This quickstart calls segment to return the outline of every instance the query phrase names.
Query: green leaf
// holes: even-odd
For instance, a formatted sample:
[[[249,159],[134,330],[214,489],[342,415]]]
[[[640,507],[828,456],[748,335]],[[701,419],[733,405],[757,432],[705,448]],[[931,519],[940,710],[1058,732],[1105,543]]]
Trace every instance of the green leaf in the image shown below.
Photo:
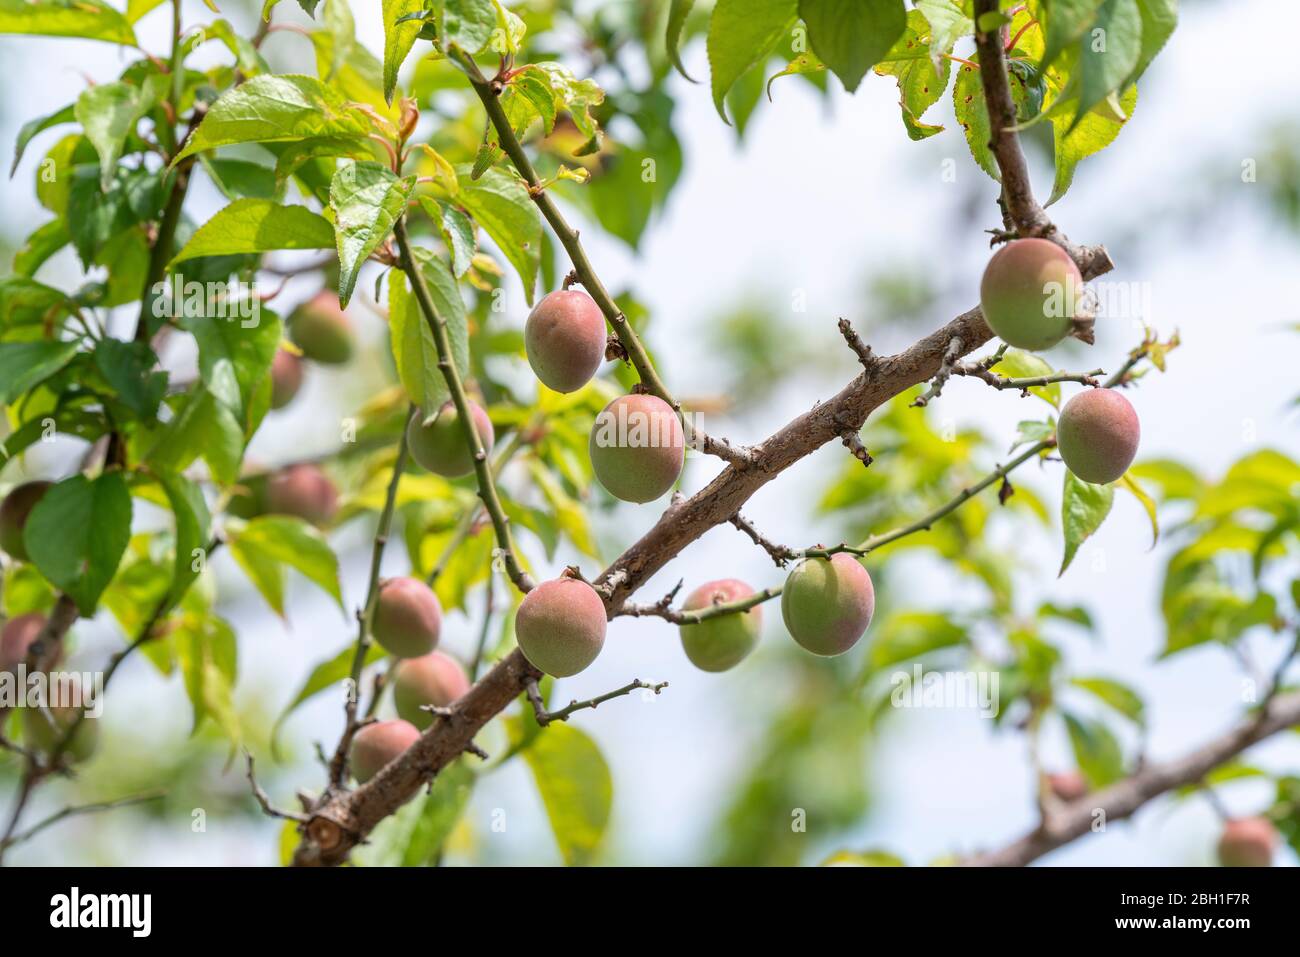
[[[445,0],[440,35],[445,46],[455,45],[470,54],[477,53],[488,44],[497,25],[497,12],[492,0]]]
[[[422,208],[437,226],[451,256],[453,273],[457,279],[461,278],[469,269],[477,248],[474,223],[464,213],[447,202],[435,200],[431,197],[421,195],[419,199]]]
[[[473,217],[498,247],[518,273],[523,284],[526,302],[532,306],[540,260],[542,229],[541,217],[525,186],[518,178],[498,169],[490,169],[478,180],[471,179],[471,167],[462,165],[455,168],[461,186],[454,200]]]
[[[16,171],[28,144],[37,134],[58,125],[76,121],[75,105],[69,105],[60,110],[42,117],[36,118],[24,124],[21,128],[16,139],[14,159],[11,166],[10,174],[11,179]]]
[[[229,201],[243,198],[272,199],[277,198],[277,184],[274,170],[253,161],[202,156],[200,161],[218,189]]]
[[[1020,349],[1008,349],[1001,360],[992,367],[991,371],[1008,378],[1033,378],[1050,375],[1055,372],[1054,368],[1038,355]],[[1051,383],[1045,386],[1036,386],[1029,388],[1030,392],[1056,408],[1060,407],[1061,383]]]
[[[350,677],[352,665],[356,651],[355,643],[349,643],[336,655],[315,667],[302,687],[276,721],[272,733],[272,743],[274,748],[283,724],[300,705],[317,694]],[[369,646],[363,664],[363,668],[381,660],[388,654],[376,643],[372,642]]]
[[[167,594],[167,603],[170,608],[178,604],[190,586],[198,577],[207,557],[206,550],[209,543],[211,516],[200,486],[182,475],[163,472],[157,478],[166,495],[175,519],[174,572]]]
[[[394,273],[389,285],[390,341],[399,378],[411,401],[420,407],[427,418],[451,397],[444,375],[438,365],[439,357],[431,329],[403,273]],[[443,261],[428,251],[417,247],[413,255],[422,272],[438,313],[445,321],[453,352],[453,362],[462,375],[468,375],[470,361],[466,310],[456,282]]]
[[[1038,607],[1037,616],[1041,619],[1057,619],[1079,625],[1091,631],[1095,631],[1095,624],[1089,612],[1083,606],[1061,606],[1051,602],[1045,602]]]
[[[1136,0],[1104,0],[1095,20],[1080,46],[1080,59],[1076,69],[1080,84],[1077,114],[1070,126],[1075,127],[1092,108],[1120,89],[1137,67],[1141,52],[1141,37],[1142,23]]]
[[[562,856],[568,866],[577,866],[591,863],[604,837],[612,807],[612,777],[598,746],[584,733],[566,723],[553,723],[542,730],[522,753],[533,774]],[[509,720],[513,739],[523,737],[522,719],[513,718]]]
[[[1141,21],[1141,49],[1137,65],[1124,84],[1131,85],[1140,78],[1163,47],[1176,28],[1178,16],[1177,11],[1178,0],[1137,0]]]
[[[1139,725],[1143,725],[1145,721],[1144,704],[1140,696],[1130,687],[1116,680],[1100,677],[1078,677],[1070,680],[1072,685],[1088,692],[1110,707]]]
[[[1080,545],[1099,528],[1111,510],[1114,491],[1113,485],[1096,485],[1082,481],[1066,469],[1064,481],[1062,511],[1065,546],[1063,561],[1058,575],[1063,574],[1074,558]]]
[[[67,365],[79,349],[76,342],[35,341],[31,342],[0,342],[0,405],[8,404],[27,391]]]
[[[133,47],[138,44],[131,25],[122,14],[100,0],[46,0],[34,3],[23,0],[0,0],[0,34],[19,34],[82,38],[110,42]]]
[[[1051,0],[1050,5],[1040,5],[1040,11],[1046,20],[1044,50],[1040,68],[1045,68],[1052,63],[1068,48],[1083,39],[1089,27],[1094,21],[1105,0]]]
[[[255,303],[257,307],[249,319],[218,317],[203,315],[181,317],[181,325],[194,336],[197,344],[199,372],[210,393],[220,402],[231,409],[241,421],[245,420],[255,392],[269,372],[281,335],[281,324],[277,315]]]
[[[175,415],[155,441],[146,458],[158,468],[180,472],[200,456],[206,461],[216,481],[223,485],[230,485],[238,479],[245,441],[244,429],[232,409],[215,398],[202,384],[185,398]]]
[[[64,218],[56,218],[42,225],[29,235],[22,246],[14,255],[13,268],[16,275],[23,277],[31,277],[52,256],[72,241]]]
[[[237,561],[246,571],[275,611],[283,616],[284,565],[294,568],[332,597],[342,610],[343,602],[339,581],[338,559],[320,532],[302,519],[285,515],[264,515],[253,519],[230,536],[230,548]]]
[[[948,82],[951,63],[945,58],[931,59],[929,55],[933,39],[924,17],[916,10],[907,13],[907,27],[903,34],[875,67],[876,74],[896,76],[900,94],[900,107],[905,127],[911,140],[920,140],[939,132],[944,128],[940,125],[920,123],[920,116],[942,96]]]
[[[719,115],[728,123],[724,102],[727,93],[738,80],[753,67],[765,61],[781,39],[789,34],[798,16],[798,0],[718,0],[711,16],[707,39],[707,49],[711,72],[711,84],[714,103]]]
[[[171,266],[184,261],[202,257],[259,253],[273,250],[332,249],[335,245],[334,229],[328,220],[303,206],[283,206],[268,200],[250,199],[237,200],[224,208],[198,229],[172,261]]]
[[[168,377],[164,371],[154,369],[159,359],[147,343],[105,338],[96,343],[94,351],[95,365],[121,401],[141,418],[150,419],[155,417],[167,387]]]
[[[424,25],[421,20],[416,19],[399,22],[403,17],[420,12],[425,8],[424,0],[382,0],[382,18],[384,29],[383,90],[385,100],[391,104],[396,87],[398,75],[403,62],[413,47]]]
[[[438,773],[428,794],[408,803],[372,834],[369,845],[360,856],[361,863],[370,866],[405,867],[421,867],[436,866],[445,843],[460,819],[475,784],[476,776],[465,759],[455,761]]]
[[[1052,193],[1047,205],[1055,204],[1068,190],[1079,162],[1109,145],[1118,135],[1125,121],[1109,114],[1094,110],[1085,113],[1073,126],[1071,116],[1053,113],[1050,118],[1053,131],[1055,173]],[[1119,103],[1125,117],[1131,117],[1137,101],[1137,86],[1131,86],[1119,97]]]
[[[262,75],[251,79],[223,95],[213,104],[185,147],[174,162],[192,154],[226,145],[255,142],[267,143],[291,142],[314,137],[339,137],[364,141],[370,130],[364,116],[340,93],[315,78],[303,75]]]
[[[104,472],[93,481],[79,474],[58,483],[49,490],[32,511],[24,531],[24,544],[33,562],[45,577],[74,600],[82,616],[93,617],[101,593],[113,577],[129,542],[132,511],[131,498],[121,471]]]
[[[799,0],[799,13],[808,28],[808,38],[814,52],[840,79],[849,93],[855,92],[868,70],[886,56],[908,27],[908,15],[901,0],[858,0],[849,4],[839,0]]]
[[[214,615],[183,615],[171,636],[194,716],[192,733],[197,733],[204,719],[210,717],[221,731],[235,743],[242,737],[233,698],[233,687],[236,679],[237,643],[234,630],[226,621]]]
[[[388,167],[372,162],[356,162],[342,165],[332,180],[330,190],[330,206],[334,213],[337,248],[340,264],[340,304],[345,307],[350,300],[361,268],[369,257],[391,234],[396,220],[403,215],[416,183],[414,175],[399,179]]]
[[[694,6],[695,0],[672,0],[667,23],[665,41],[668,58],[672,64],[682,76],[691,82],[697,82],[685,70],[680,57],[679,46],[682,33],[686,22]]]
[[[86,137],[95,148],[99,156],[101,169],[101,191],[108,192],[127,137],[133,134],[139,120],[158,103],[168,81],[164,75],[153,74],[142,87],[124,82],[105,83],[90,87],[79,96],[74,110],[76,119],[84,128]]]
[[[905,863],[899,856],[883,850],[874,849],[863,851],[855,851],[843,850],[835,852],[822,861],[820,866],[827,867],[905,867]]]
[[[876,673],[890,665],[916,658],[933,651],[963,644],[967,641],[967,630],[942,613],[921,611],[902,611],[889,616],[872,642],[869,658],[869,672]]]
[[[1063,715],[1078,767],[1086,777],[1092,791],[1103,788],[1122,778],[1124,773],[1122,750],[1115,736],[1103,723],[1078,717],[1068,713]]]
[[[1117,484],[1128,491],[1139,501],[1146,513],[1150,522],[1152,530],[1152,548],[1159,540],[1159,528],[1156,503],[1127,471]]]
[[[974,33],[974,21],[967,13],[968,5],[964,8],[962,0],[915,0],[915,7],[925,18],[930,27],[931,35],[929,54],[935,68],[939,69],[943,55],[951,52],[957,39]]]

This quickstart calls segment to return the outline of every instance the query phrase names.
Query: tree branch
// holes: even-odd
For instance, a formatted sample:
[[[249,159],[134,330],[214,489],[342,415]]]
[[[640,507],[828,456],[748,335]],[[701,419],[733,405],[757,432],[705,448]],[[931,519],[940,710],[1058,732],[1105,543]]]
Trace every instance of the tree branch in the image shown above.
[[[656,696],[669,685],[667,681],[654,684],[635,679],[629,684],[614,690],[584,701],[572,700],[569,705],[555,711],[547,711],[535,681],[528,684],[526,692],[538,723],[542,728],[555,721],[566,721],[575,712],[586,709],[595,709],[601,704],[618,697],[625,696],[638,689],[647,689],[653,691]]]
[[[1053,850],[1090,832],[1096,815],[1104,811],[1106,825],[1130,817],[1151,800],[1174,789],[1199,782],[1211,771],[1229,761],[1254,744],[1300,723],[1300,691],[1276,696],[1255,716],[1179,759],[1163,763],[1148,763],[1133,775],[1101,791],[1090,794],[1066,805],[1036,829],[1003,848],[974,855],[960,862],[968,866],[1024,866]]]

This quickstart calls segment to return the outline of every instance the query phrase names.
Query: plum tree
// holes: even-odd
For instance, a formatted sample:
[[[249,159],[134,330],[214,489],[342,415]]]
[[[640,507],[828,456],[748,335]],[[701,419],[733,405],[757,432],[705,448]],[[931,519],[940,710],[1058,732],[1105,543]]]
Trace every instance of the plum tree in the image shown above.
[[[425,469],[448,478],[457,478],[470,474],[474,469],[474,461],[461,425],[457,408],[451,401],[443,405],[433,417],[423,422],[414,418],[408,427],[408,441],[412,457]],[[495,440],[493,427],[485,409],[471,400],[469,405],[479,439],[484,450],[490,450]]]
[[[299,355],[282,348],[277,350],[273,359],[270,372],[272,385],[271,390],[271,408],[279,410],[289,404],[301,388],[303,377],[303,363]]]
[[[454,658],[443,652],[435,651],[429,654],[399,661],[393,669],[392,682],[396,709],[399,716],[423,731],[433,722],[434,714],[421,708],[428,705],[446,707],[463,696],[470,689],[470,681],[463,666]]]
[[[741,613],[720,615],[695,624],[684,624],[679,628],[682,645],[689,660],[697,667],[706,672],[723,672],[740,663],[755,647],[760,637],[762,616],[758,605]],[[734,579],[722,579],[704,584],[691,593],[683,604],[683,609],[690,611],[708,608],[717,604],[727,604],[743,600],[754,594],[753,589],[744,582]]]
[[[627,502],[646,503],[659,498],[673,486],[681,472],[684,460],[684,438],[681,423],[672,407],[655,395],[633,393],[615,398],[597,416],[590,436],[589,453],[595,474],[601,485],[615,497]]]
[[[343,364],[351,358],[355,348],[351,324],[339,303],[337,295],[329,290],[322,290],[291,313],[287,321],[290,338],[306,358],[322,364]]]
[[[420,731],[409,722],[401,719],[395,719],[366,725],[355,733],[349,751],[349,760],[352,773],[357,782],[364,784],[394,759],[411,747],[420,738]]]
[[[50,707],[27,707],[22,709],[22,725],[24,738],[31,749],[51,755],[88,705],[81,693],[80,684],[74,676],[66,675],[61,679],[49,681]],[[77,726],[63,754],[74,762],[84,762],[92,756],[98,746],[99,728],[97,719],[83,718]]]
[[[29,649],[46,623],[46,616],[36,611],[14,617],[6,622],[0,633],[0,671],[10,670],[26,659]]]
[[[1048,787],[1059,800],[1069,802],[1080,799],[1089,792],[1089,786],[1083,774],[1077,770],[1069,770],[1048,774],[1047,779]]]
[[[539,670],[556,677],[567,677],[581,672],[595,660],[603,647],[607,623],[607,613],[601,598],[587,583],[571,576],[540,583],[525,595],[516,615],[515,630],[518,645],[525,657]]]
[[[782,615],[788,630],[797,643],[812,653],[823,656],[834,656],[844,653],[854,646],[870,624],[875,606],[874,588],[869,574],[857,559],[848,553],[840,552],[828,559],[819,557],[804,559],[788,576],[782,591]]]
[[[430,587],[421,580],[410,577],[399,577],[381,581],[371,629],[376,640],[385,650],[399,658],[415,658],[426,655],[436,647],[440,637],[442,610],[436,595]]]
[[[32,481],[14,488],[0,504],[0,549],[17,560],[24,561],[30,560],[23,539],[23,534],[28,516],[53,483],[46,481]]]
[[[1007,344],[1023,349],[1038,350],[1049,348],[1062,340],[1071,330],[1083,281],[1077,265],[1059,245],[1044,239],[1026,238],[1007,243],[992,256],[984,272],[980,289],[981,310],[991,330]]]
[[[1135,457],[1140,438],[1140,424],[1136,413],[1126,398],[1113,389],[1096,388],[1081,392],[1070,399],[1062,410],[1057,428],[1057,443],[1062,460],[1073,474],[1084,481],[1096,484],[1110,483],[1122,477]]]
[[[1271,865],[1273,854],[1279,839],[1275,826],[1266,818],[1256,816],[1226,820],[1217,848],[1220,864],[1225,867],[1266,867]]]
[[[338,495],[335,485],[318,466],[308,463],[296,463],[278,471],[267,479],[265,491],[265,508],[270,513],[296,516],[316,525],[326,525],[337,511]]]
[[[540,381],[555,392],[568,393],[578,390],[592,379],[605,357],[607,335],[604,317],[594,300],[585,292],[574,290],[561,290],[550,293],[539,301],[527,318],[524,333],[525,350],[531,367]]]

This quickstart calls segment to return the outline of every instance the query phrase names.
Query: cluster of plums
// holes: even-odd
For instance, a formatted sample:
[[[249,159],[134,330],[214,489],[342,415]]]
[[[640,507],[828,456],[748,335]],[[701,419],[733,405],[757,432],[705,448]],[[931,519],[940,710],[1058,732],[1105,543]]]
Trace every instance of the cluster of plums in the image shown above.
[[[1074,261],[1059,245],[1043,239],[1031,238],[1010,241],[992,256],[983,275],[980,290],[981,310],[991,330],[1008,345],[1027,350],[1043,350],[1058,344],[1072,331],[1083,288],[1082,276]],[[1057,428],[1057,447],[1065,464],[1075,476],[1089,483],[1104,484],[1121,479],[1136,455],[1140,434],[1139,421],[1130,403],[1114,389],[1090,388],[1074,396],[1062,409]]]

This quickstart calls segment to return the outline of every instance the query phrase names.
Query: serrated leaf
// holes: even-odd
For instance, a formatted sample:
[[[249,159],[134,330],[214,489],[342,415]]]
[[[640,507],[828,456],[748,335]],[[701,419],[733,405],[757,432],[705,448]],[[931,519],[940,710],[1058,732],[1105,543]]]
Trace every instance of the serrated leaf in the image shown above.
[[[37,341],[33,342],[0,342],[0,405],[6,405],[68,364],[79,349],[76,342]]]
[[[1091,111],[1083,115],[1071,129],[1072,119],[1067,115],[1054,114],[1050,117],[1053,133],[1055,173],[1052,193],[1047,205],[1051,205],[1065,195],[1071,185],[1075,170],[1082,160],[1106,147],[1117,137],[1126,122],[1108,114]],[[1131,86],[1118,98],[1125,117],[1131,117],[1137,103],[1137,86]]]
[[[423,21],[416,19],[402,20],[402,18],[422,12],[425,6],[424,0],[382,0],[382,18],[384,30],[383,89],[385,101],[391,105],[401,66],[413,47],[424,25]]]
[[[233,411],[214,397],[205,386],[201,385],[183,399],[173,418],[155,441],[145,459],[159,468],[181,471],[201,456],[208,465],[215,480],[222,485],[229,485],[238,479],[244,444],[244,429]]]
[[[1093,107],[1105,100],[1109,94],[1120,89],[1137,67],[1140,58],[1142,22],[1136,0],[1104,0],[1080,46],[1080,58],[1075,68],[1079,77],[1079,103],[1071,127],[1076,127]]]
[[[419,199],[421,206],[437,226],[451,255],[453,275],[458,279],[466,273],[472,264],[477,247],[474,224],[463,212],[445,201],[439,201],[423,194]]]
[[[79,95],[74,111],[77,120],[84,128],[86,137],[96,149],[100,160],[101,172],[101,190],[108,192],[127,137],[133,133],[138,122],[158,101],[166,87],[167,77],[153,74],[142,87],[124,82],[105,83],[90,87]]]
[[[251,321],[236,317],[184,316],[181,320],[182,327],[194,335],[197,344],[199,372],[210,393],[243,420],[257,388],[268,375],[281,335],[280,319],[269,310],[259,308]]]
[[[389,285],[389,307],[390,339],[398,375],[411,401],[419,406],[425,417],[432,415],[451,396],[444,376],[438,365],[439,358],[433,334],[404,273],[395,273]],[[417,247],[412,253],[422,271],[436,310],[445,321],[453,352],[453,362],[463,376],[469,372],[469,349],[466,311],[456,281],[443,261],[428,251]]]
[[[1100,527],[1111,510],[1114,491],[1113,485],[1096,485],[1082,481],[1066,469],[1064,481],[1062,511],[1065,548],[1062,564],[1057,576],[1063,573],[1071,563],[1080,545]]]
[[[556,722],[544,728],[522,752],[536,783],[561,854],[567,866],[578,866],[592,863],[604,837],[612,810],[612,776],[599,748],[586,734],[567,724]],[[523,737],[523,719],[512,718],[508,720],[513,740]]]
[[[907,27],[903,34],[875,67],[876,74],[896,76],[900,94],[900,108],[909,138],[919,140],[940,132],[943,126],[921,123],[920,118],[942,95],[948,83],[950,71],[950,61],[945,58],[930,59],[932,38],[929,24],[921,13],[914,10],[907,13]]]
[[[352,665],[356,651],[355,642],[351,642],[335,655],[315,667],[301,688],[278,718],[272,730],[272,747],[277,748],[278,736],[283,724],[300,705],[317,694],[350,677]],[[370,642],[362,667],[370,665],[383,659],[387,653],[377,643]]]
[[[276,612],[283,615],[283,566],[294,568],[332,597],[342,610],[343,602],[339,581],[338,559],[319,530],[300,518],[286,515],[263,515],[253,519],[230,535],[229,545],[236,559],[248,572]]]
[[[31,512],[24,530],[24,545],[32,561],[46,578],[72,598],[83,616],[93,617],[100,595],[113,577],[129,542],[132,511],[131,498],[121,471],[110,471],[90,480],[79,474],[58,483],[48,490]]]
[[[365,118],[343,95],[313,77],[289,74],[258,76],[225,93],[214,103],[176,160],[216,147],[241,143],[286,143],[314,137],[339,137],[363,141],[371,130]]]
[[[137,42],[132,26],[122,14],[101,0],[43,0],[37,3],[24,0],[0,0],[0,34],[18,34],[84,38],[135,47]]]
[[[681,61],[679,47],[682,32],[686,22],[694,6],[695,0],[672,0],[667,23],[665,40],[667,54],[671,63],[683,77],[691,82],[697,82],[686,71]]]
[[[266,199],[239,199],[224,208],[197,230],[171,262],[171,267],[184,261],[203,257],[258,253],[276,250],[334,249],[335,245],[335,230],[329,221],[304,206],[285,206]]]
[[[388,168],[378,163],[359,162],[342,165],[332,180],[330,190],[330,206],[334,213],[340,269],[340,303],[345,307],[349,302],[361,268],[367,259],[391,234],[397,219],[403,215],[416,184],[415,176],[399,178]]]
[[[25,123],[20,129],[15,144],[15,151],[10,171],[10,178],[15,173],[28,144],[38,134],[57,125],[74,122],[76,118],[75,111],[75,103],[45,116],[36,118]]]
[[[931,36],[929,54],[935,68],[939,70],[944,54],[950,54],[956,41],[962,37],[973,34],[974,30],[974,22],[963,7],[962,0],[915,0],[915,7],[924,17],[930,28]]]
[[[498,23],[497,10],[491,0],[445,0],[440,33],[444,46],[455,45],[471,55],[477,53],[488,44]]]
[[[1137,65],[1124,84],[1132,85],[1142,76],[1175,30],[1178,17],[1178,0],[1137,0],[1141,21],[1141,49]]]
[[[168,377],[164,371],[154,369],[159,359],[147,343],[105,338],[96,343],[93,355],[96,367],[124,404],[142,418],[150,419],[156,416],[160,402],[166,390]]]
[[[869,69],[886,56],[908,27],[908,14],[903,5],[903,0],[860,0],[847,4],[839,0],[800,0],[798,11],[808,30],[808,38],[814,52],[839,78],[849,93],[855,92]]]
[[[459,165],[456,169],[460,186],[455,201],[468,212],[496,244],[518,273],[524,288],[526,302],[532,306],[540,263],[542,228],[541,216],[527,189],[519,179],[501,170],[489,169],[478,180],[472,179],[469,167]]]
[[[715,107],[724,121],[729,123],[724,104],[727,93],[737,81],[753,67],[765,61],[781,39],[789,35],[798,15],[798,0],[718,0],[711,16],[707,39],[707,49],[711,72],[711,86]]]

